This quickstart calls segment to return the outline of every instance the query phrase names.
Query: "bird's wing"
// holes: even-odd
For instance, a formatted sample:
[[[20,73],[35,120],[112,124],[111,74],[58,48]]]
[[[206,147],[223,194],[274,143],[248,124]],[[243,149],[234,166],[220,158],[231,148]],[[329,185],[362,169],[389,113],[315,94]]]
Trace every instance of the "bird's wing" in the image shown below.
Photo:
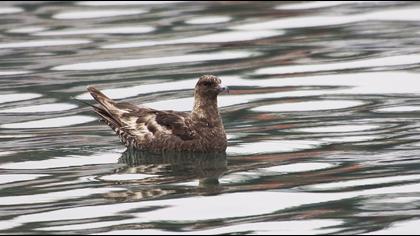
[[[195,134],[191,126],[192,123],[188,115],[188,114],[180,112],[166,111],[159,111],[155,112],[155,117],[156,123],[167,130],[168,130],[174,135],[182,139],[183,140],[190,140],[194,139]]]
[[[190,140],[194,138],[194,133],[191,127],[191,121],[189,118],[187,113],[168,111],[158,111],[150,108],[137,106],[126,102],[118,103],[109,98],[98,90],[90,86],[88,90],[97,102],[98,101],[103,107],[93,106],[95,111],[120,137],[122,142],[123,142],[128,146],[135,142],[139,144],[153,140],[157,136],[162,134],[173,135],[183,140]]]
[[[113,100],[109,98],[100,91],[95,88],[90,86],[88,90],[92,96],[101,106],[96,106],[92,105],[95,111],[102,119],[105,123],[113,129],[120,138],[122,142],[129,146],[134,142],[141,142],[148,138],[151,135],[147,128],[139,122],[137,122],[140,115],[143,121],[145,117],[151,109],[136,106],[136,105],[125,102],[118,103]]]

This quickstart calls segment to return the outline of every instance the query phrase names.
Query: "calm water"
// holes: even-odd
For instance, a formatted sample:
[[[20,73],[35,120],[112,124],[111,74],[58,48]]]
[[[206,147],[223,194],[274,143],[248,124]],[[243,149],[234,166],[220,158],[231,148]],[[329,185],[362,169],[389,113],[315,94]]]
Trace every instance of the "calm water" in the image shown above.
[[[328,2],[260,3],[227,1],[218,3],[202,2],[156,2],[152,3],[98,2],[0,2],[0,233],[95,234],[162,234],[169,233],[192,234],[276,233],[285,234],[368,234],[419,233],[420,216],[420,4],[413,2]],[[162,109],[189,110],[192,105],[192,89],[199,75],[212,73],[219,76],[232,92],[219,100],[230,143],[226,156],[202,155],[182,155],[162,156],[125,150],[111,130],[100,122],[89,108],[73,99],[88,100],[86,85],[96,85],[113,98]]]

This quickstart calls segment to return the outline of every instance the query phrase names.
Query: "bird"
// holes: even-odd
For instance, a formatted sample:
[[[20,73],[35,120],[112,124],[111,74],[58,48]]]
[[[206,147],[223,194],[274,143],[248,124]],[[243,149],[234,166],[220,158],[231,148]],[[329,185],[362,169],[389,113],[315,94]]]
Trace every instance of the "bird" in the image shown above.
[[[94,111],[101,119],[106,124],[119,136],[121,142],[128,148],[156,153],[169,152],[173,152],[222,153],[226,151],[227,145],[227,138],[222,119],[218,107],[217,98],[220,93],[229,92],[227,87],[222,86],[221,79],[213,75],[203,75],[198,80],[194,89],[194,104],[191,112],[184,112],[169,110],[158,110],[141,105],[138,106],[127,102],[116,102],[94,87],[88,85],[87,90],[100,105],[91,105]]]

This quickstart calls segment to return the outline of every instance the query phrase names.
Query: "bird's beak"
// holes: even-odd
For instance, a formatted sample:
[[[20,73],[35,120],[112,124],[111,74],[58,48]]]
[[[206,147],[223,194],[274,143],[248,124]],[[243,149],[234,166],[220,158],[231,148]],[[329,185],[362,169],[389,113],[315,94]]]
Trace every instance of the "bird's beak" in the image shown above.
[[[229,95],[229,88],[226,86],[219,86],[218,91],[220,93],[228,93]]]

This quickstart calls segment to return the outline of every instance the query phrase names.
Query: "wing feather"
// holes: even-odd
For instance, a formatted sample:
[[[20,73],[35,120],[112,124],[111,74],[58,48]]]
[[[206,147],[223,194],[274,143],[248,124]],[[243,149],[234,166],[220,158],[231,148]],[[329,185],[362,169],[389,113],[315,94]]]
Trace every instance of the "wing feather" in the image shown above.
[[[195,137],[191,127],[187,113],[170,111],[159,111],[149,108],[143,107],[139,107],[130,103],[124,102],[118,103],[114,101],[95,88],[90,86],[88,89],[92,96],[102,107],[91,105],[96,113],[101,117],[103,121],[115,131],[126,146],[131,146],[134,142],[138,146],[151,141],[160,134],[167,135],[172,135],[183,140],[191,140]]]
[[[172,131],[172,135],[173,134],[177,136],[183,140],[192,140],[194,137],[194,133],[191,128],[186,119],[185,114],[172,112],[157,112],[156,115],[156,120],[157,124],[163,126]]]

